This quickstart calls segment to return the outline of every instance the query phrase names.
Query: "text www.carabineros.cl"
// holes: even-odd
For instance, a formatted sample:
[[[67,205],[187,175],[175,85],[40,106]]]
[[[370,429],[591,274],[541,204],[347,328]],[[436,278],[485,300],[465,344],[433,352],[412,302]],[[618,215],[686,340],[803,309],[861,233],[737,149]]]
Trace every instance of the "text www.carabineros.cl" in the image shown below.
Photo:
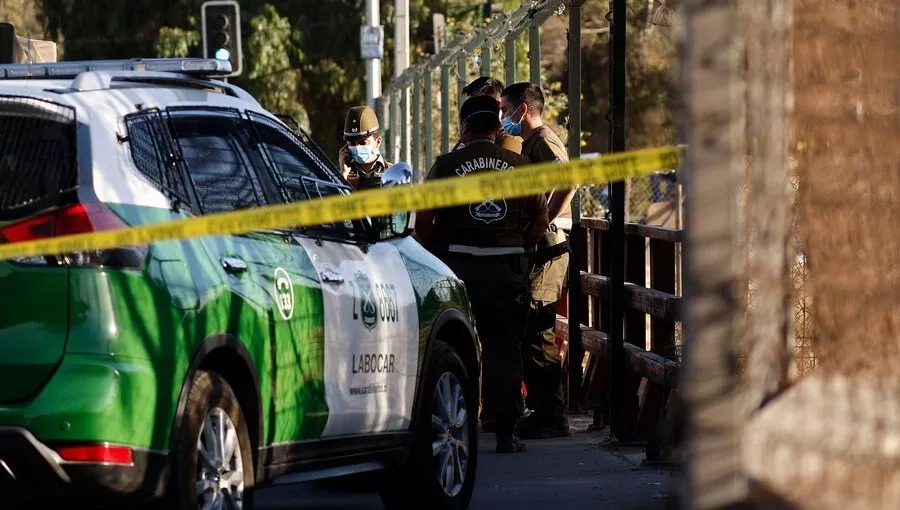
[[[388,385],[385,383],[373,383],[365,386],[355,387],[350,387],[349,390],[351,395],[361,395],[386,392]]]

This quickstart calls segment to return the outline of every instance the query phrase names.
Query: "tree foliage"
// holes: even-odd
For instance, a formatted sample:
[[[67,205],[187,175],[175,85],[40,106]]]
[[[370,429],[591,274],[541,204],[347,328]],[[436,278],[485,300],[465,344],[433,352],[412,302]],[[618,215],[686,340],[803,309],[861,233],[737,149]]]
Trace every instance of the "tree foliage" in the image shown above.
[[[233,82],[249,90],[266,108],[298,118],[330,154],[336,154],[346,108],[364,102],[365,70],[359,55],[359,30],[363,21],[365,0],[241,0],[244,73]],[[130,0],[124,8],[122,0],[0,0],[0,16],[27,30],[61,43],[61,57],[69,60],[161,56],[201,56],[202,50],[200,35],[200,0]],[[672,41],[669,31],[641,22],[641,10],[629,13],[628,107],[627,128],[630,147],[669,143],[675,135],[668,101],[671,84]],[[583,43],[583,125],[587,152],[607,150],[608,68],[607,34],[585,33]],[[410,0],[411,54],[412,64],[427,58],[432,46],[432,15],[445,13],[450,31],[469,34],[484,23],[481,0]],[[543,28],[543,85],[548,94],[547,119],[560,135],[565,135],[566,109],[566,15],[552,18]],[[381,0],[381,21],[385,28],[385,57],[381,64],[385,85],[393,75],[392,61],[394,24],[393,1]],[[585,26],[606,26],[603,16],[608,8],[607,2],[585,2],[584,13]],[[517,80],[528,78],[527,33],[523,33],[517,44]],[[494,76],[503,78],[502,41],[496,41],[491,69]],[[466,81],[481,74],[477,52],[468,59]],[[503,10],[518,8],[520,0],[501,0]]]

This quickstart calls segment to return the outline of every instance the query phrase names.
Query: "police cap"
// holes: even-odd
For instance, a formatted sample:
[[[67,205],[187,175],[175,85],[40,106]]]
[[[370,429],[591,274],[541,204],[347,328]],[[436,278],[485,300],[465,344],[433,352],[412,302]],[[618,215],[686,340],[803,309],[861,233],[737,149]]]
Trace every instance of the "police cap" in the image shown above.
[[[374,111],[368,106],[353,106],[348,112],[345,121],[343,134],[346,139],[361,138],[371,135],[379,130],[379,123]]]

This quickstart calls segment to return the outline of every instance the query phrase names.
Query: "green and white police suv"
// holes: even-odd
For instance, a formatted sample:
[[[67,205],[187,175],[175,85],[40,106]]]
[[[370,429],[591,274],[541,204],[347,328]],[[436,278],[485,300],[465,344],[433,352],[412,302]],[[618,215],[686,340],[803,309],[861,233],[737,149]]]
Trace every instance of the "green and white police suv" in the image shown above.
[[[465,508],[472,496],[476,467],[480,350],[464,286],[448,268],[407,235],[408,213],[391,217],[151,243],[144,245],[0,261],[0,505],[41,508],[45,497],[126,507],[140,501],[162,509],[252,508],[253,488],[376,470],[385,506],[401,508]],[[163,222],[188,217],[349,193],[351,189],[304,132],[263,109],[247,92],[214,78],[228,73],[227,63],[194,58],[0,65],[0,244]]]

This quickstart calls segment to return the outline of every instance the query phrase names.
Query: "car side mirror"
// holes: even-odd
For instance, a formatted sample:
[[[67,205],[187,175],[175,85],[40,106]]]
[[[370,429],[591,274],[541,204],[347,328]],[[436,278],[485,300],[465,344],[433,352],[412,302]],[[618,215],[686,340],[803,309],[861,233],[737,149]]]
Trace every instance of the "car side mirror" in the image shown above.
[[[384,240],[406,235],[411,232],[412,214],[408,211],[399,211],[387,216],[381,216],[374,219],[375,224],[379,240]],[[407,162],[399,162],[392,165],[385,170],[381,177],[381,188],[387,188],[412,184],[413,172],[412,168]]]

